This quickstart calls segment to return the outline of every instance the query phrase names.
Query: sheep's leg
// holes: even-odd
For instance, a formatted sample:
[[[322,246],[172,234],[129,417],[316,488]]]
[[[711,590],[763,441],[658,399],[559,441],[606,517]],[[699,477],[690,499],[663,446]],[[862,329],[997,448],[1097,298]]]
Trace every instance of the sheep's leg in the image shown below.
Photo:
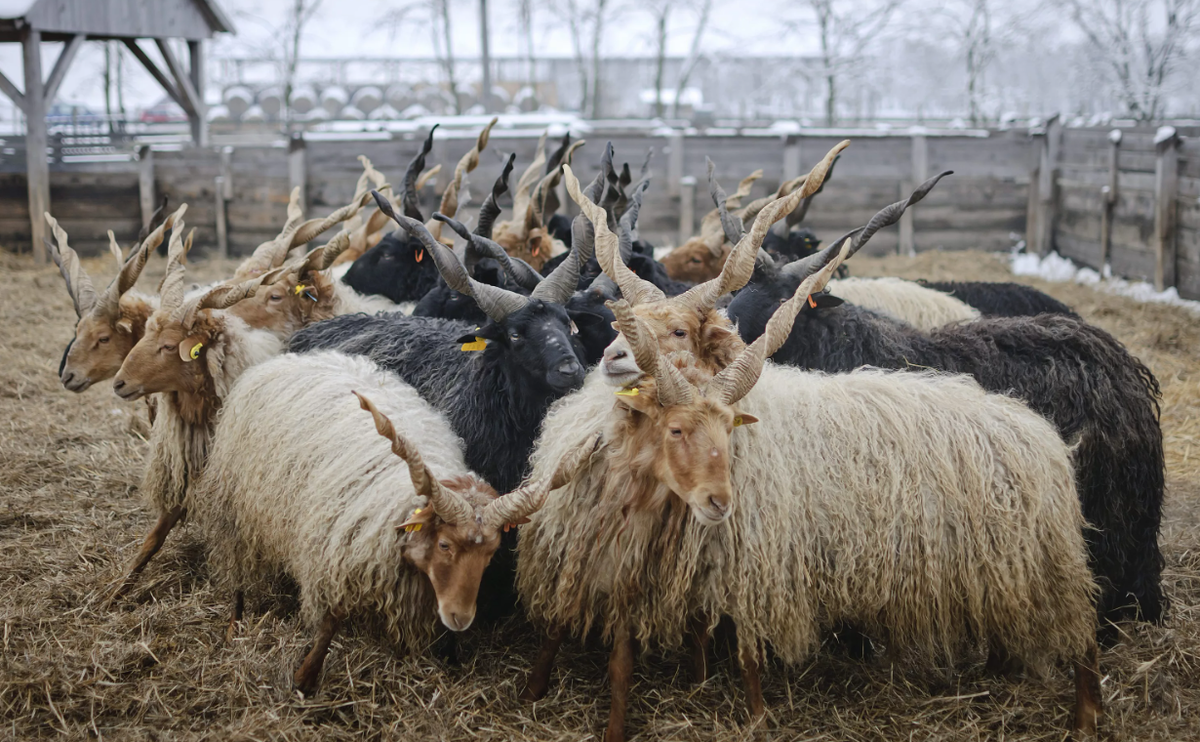
[[[985,666],[985,673],[992,676],[1001,677],[1015,674],[1021,668],[1021,663],[1009,654],[1001,642],[991,638],[988,642],[988,654]]]
[[[868,661],[874,657],[874,649],[870,638],[865,635],[852,623],[840,622],[834,630],[834,635],[837,642],[853,660]]]
[[[632,679],[633,661],[633,643],[627,629],[620,631],[614,638],[614,643],[609,663],[609,676],[612,696],[609,721],[604,742],[625,742],[625,720],[628,697]]]
[[[1100,676],[1098,664],[1098,647],[1093,645],[1083,660],[1074,662],[1075,687],[1076,697],[1073,726],[1074,736],[1096,736],[1098,719],[1103,713],[1103,705],[1100,690]]]
[[[153,528],[147,535],[132,567],[122,582],[111,595],[108,601],[109,607],[130,589],[136,582],[138,576],[162,546],[171,530],[186,513],[186,509],[182,506],[174,508],[160,517]]]
[[[762,693],[760,674],[760,664],[755,652],[747,644],[743,643],[739,648],[740,661],[750,714],[752,721],[759,719],[765,714],[765,705]]]
[[[697,617],[692,619],[690,634],[692,641],[691,661],[693,682],[697,684],[703,684],[708,678],[708,651],[712,635],[709,629],[709,622],[701,618]]]
[[[529,674],[525,688],[520,695],[521,700],[531,702],[542,699],[547,692],[555,657],[563,641],[565,634],[559,626],[553,624],[547,630],[534,665]]]
[[[313,646],[296,672],[294,678],[294,687],[306,697],[310,697],[316,693],[319,685],[320,674],[333,637],[339,627],[340,621],[333,611],[327,611],[321,622]]]
[[[237,633],[237,624],[242,618],[244,611],[244,592],[240,589],[235,592],[234,599],[226,635],[226,643],[232,643]]]

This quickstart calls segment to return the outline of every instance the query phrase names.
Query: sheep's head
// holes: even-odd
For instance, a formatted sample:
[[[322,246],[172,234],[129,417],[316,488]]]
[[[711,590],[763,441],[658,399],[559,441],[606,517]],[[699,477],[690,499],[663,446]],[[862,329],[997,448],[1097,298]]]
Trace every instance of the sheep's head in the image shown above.
[[[702,314],[692,309],[666,302],[634,306],[634,311],[649,335],[657,340],[659,347],[663,353],[686,352],[699,359],[698,363],[714,373],[727,366],[745,346],[729,321],[713,308]],[[600,371],[608,382],[618,387],[637,381],[642,373],[635,362],[629,342],[621,333],[605,349]]]
[[[714,375],[708,368],[697,365],[688,351],[663,354],[654,335],[625,299],[611,304],[621,334],[625,337],[639,369],[653,369],[640,380],[617,391],[618,405],[629,413],[616,436],[623,458],[633,469],[634,476],[649,474],[687,504],[698,521],[708,526],[728,518],[733,507],[730,473],[730,441],[734,428],[757,420],[736,407],[757,381],[766,359],[785,342],[796,316],[812,292],[819,289],[845,257],[845,249],[832,256],[828,262],[801,283],[794,296],[780,306],[761,337],[738,354],[727,367]]]
[[[218,312],[255,293],[262,282],[271,282],[278,276],[280,268],[239,284],[223,284],[184,302],[184,274],[182,265],[185,249],[180,236],[183,226],[182,221],[177,221],[171,237],[167,273],[161,288],[161,305],[146,324],[145,333],[128,354],[114,380],[114,392],[128,401],[153,393],[174,392],[197,395],[210,389],[224,355],[222,338],[226,325],[226,316]]]
[[[125,358],[142,335],[151,308],[146,302],[127,293],[136,281],[150,253],[162,242],[164,233],[186,210],[186,204],[169,216],[132,249],[127,260],[123,260],[113,234],[109,232],[110,246],[118,260],[119,272],[102,295],[97,295],[74,250],[69,246],[66,232],[48,212],[45,216],[55,238],[55,243],[50,243],[50,253],[64,278],[78,318],[74,337],[65,350],[59,368],[60,379],[65,389],[80,393],[95,383],[111,377],[116,374]]]
[[[491,358],[502,354],[512,362],[507,365],[516,373],[523,374],[537,387],[547,387],[555,394],[566,393],[582,384],[584,373],[582,349],[577,347],[571,321],[563,305],[574,292],[581,263],[589,257],[576,251],[553,272],[539,282],[528,296],[476,281],[452,251],[433,237],[420,221],[394,213],[384,197],[378,196],[377,203],[405,230],[424,245],[445,282],[452,289],[472,298],[490,320],[479,329],[461,338],[463,352],[479,351]]]
[[[495,224],[494,239],[512,256],[521,259],[539,271],[550,258],[566,250],[565,245],[554,237],[546,224],[558,206],[555,190],[562,177],[562,168],[570,162],[575,150],[586,143],[583,139],[575,142],[564,139],[563,145],[551,157],[547,164],[545,148],[546,134],[539,140],[538,153],[519,180],[513,198],[513,219]],[[539,171],[544,164],[549,165],[543,177]]]
[[[672,279],[697,283],[710,280],[719,275],[732,249],[725,242],[724,236],[718,231],[703,235],[693,237],[662,258],[661,262]]]
[[[355,392],[361,407],[371,413],[379,434],[391,442],[393,452],[406,462],[415,491],[427,499],[427,505],[416,510],[398,527],[408,532],[402,556],[428,577],[433,588],[440,620],[450,630],[463,631],[471,625],[475,615],[477,594],[484,570],[499,546],[502,532],[527,521],[527,516],[540,508],[549,492],[565,484],[594,451],[598,438],[590,439],[565,456],[553,474],[545,479],[527,484],[502,497],[474,474],[439,481],[424,463],[416,446],[397,432],[391,421],[369,399]]]

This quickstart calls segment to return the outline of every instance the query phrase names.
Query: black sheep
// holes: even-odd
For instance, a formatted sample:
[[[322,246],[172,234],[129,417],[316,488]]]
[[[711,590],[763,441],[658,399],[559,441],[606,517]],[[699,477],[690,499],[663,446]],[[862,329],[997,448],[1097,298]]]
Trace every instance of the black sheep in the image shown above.
[[[977,309],[985,316],[1007,317],[1030,316],[1044,313],[1065,315],[1074,317],[1078,316],[1070,307],[1033,287],[1013,282],[968,282],[946,281],[941,282],[920,280],[920,284],[929,288],[949,293],[961,301]]]
[[[1163,560],[1157,543],[1164,485],[1162,436],[1158,418],[1159,386],[1151,371],[1109,334],[1074,317],[1048,314],[1019,318],[988,318],[926,332],[821,293],[801,312],[786,343],[773,357],[774,361],[827,372],[845,372],[865,365],[897,369],[932,369],[972,375],[986,390],[1016,395],[1054,423],[1067,443],[1079,442],[1074,461],[1084,517],[1096,528],[1087,532],[1092,568],[1101,586],[1100,614],[1108,620],[1136,617],[1159,622],[1167,606],[1160,583]],[[764,264],[753,281],[732,301],[728,312],[746,343],[758,337],[780,300],[792,294],[802,277]]]

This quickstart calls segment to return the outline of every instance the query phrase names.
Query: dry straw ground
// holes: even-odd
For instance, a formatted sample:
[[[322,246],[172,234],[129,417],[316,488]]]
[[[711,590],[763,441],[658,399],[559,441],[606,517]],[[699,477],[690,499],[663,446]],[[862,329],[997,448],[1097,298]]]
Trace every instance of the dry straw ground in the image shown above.
[[[458,667],[432,656],[399,657],[367,632],[353,632],[336,638],[320,696],[303,702],[289,690],[290,674],[309,641],[287,597],[252,606],[250,618],[233,646],[223,644],[227,604],[209,587],[203,549],[192,526],[175,533],[130,598],[113,611],[101,608],[103,593],[125,566],[152,520],[135,492],[145,448],[144,408],[121,403],[104,383],[80,396],[61,389],[55,371],[74,319],[61,280],[52,268],[35,268],[29,259],[0,255],[0,738],[207,739],[512,739],[595,739],[607,718],[606,654],[601,647],[565,646],[547,700],[530,706],[515,699],[537,643],[535,630],[518,618],[499,628],[469,632]],[[638,663],[629,728],[640,740],[681,739],[895,740],[902,739],[1063,739],[1068,719],[1070,680],[1061,671],[1045,679],[984,677],[978,666],[936,677],[914,677],[880,659],[861,664],[829,647],[811,664],[793,668],[771,665],[764,676],[769,718],[756,725],[747,724],[740,685],[726,660],[700,688],[690,685],[679,657],[649,657]],[[1163,544],[1167,559],[1166,589],[1174,605],[1165,627],[1127,626],[1124,642],[1103,654],[1106,739],[1200,739],[1200,318],[1178,308],[1138,303],[1077,286],[1034,282],[1117,336],[1150,365],[1163,384],[1169,490]],[[1002,260],[992,255],[927,253],[913,259],[856,260],[857,275],[1010,280]],[[213,279],[229,266],[197,265],[192,278]],[[106,281],[112,270],[105,260],[86,261]],[[162,269],[156,257],[142,284],[153,286]]]

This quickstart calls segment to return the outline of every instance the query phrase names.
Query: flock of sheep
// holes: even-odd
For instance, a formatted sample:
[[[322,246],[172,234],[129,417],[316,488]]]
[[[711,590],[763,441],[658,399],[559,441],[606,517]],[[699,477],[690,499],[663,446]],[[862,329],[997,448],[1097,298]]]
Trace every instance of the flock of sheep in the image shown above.
[[[283,230],[244,261],[227,283],[187,288],[184,206],[158,216],[126,257],[112,240],[121,271],[99,294],[52,216],[53,250],[80,319],[59,371],[65,388],[78,392],[109,378],[123,400],[147,399],[153,428],[142,490],[159,517],[113,599],[120,599],[185,515],[204,532],[213,578],[231,597],[229,637],[236,635],[248,592],[285,573],[299,586],[302,616],[316,636],[293,681],[301,693],[315,694],[331,639],[344,621],[372,616],[399,649],[425,649],[440,629],[463,632],[476,618],[523,611],[546,636],[521,697],[542,697],[561,641],[599,633],[611,646],[609,740],[623,739],[635,644],[651,650],[691,644],[695,679],[704,680],[713,632],[732,634],[752,716],[765,712],[759,677],[767,657],[803,663],[831,631],[868,653],[880,641],[891,655],[936,666],[984,646],[990,671],[1069,663],[1075,675],[1074,731],[1094,734],[1101,712],[1099,652],[1120,620],[1160,621],[1165,610],[1157,539],[1164,486],[1156,379],[1119,342],[1046,295],[1015,284],[924,285],[893,279],[837,279],[845,261],[932,189],[945,172],[823,249],[799,224],[847,141],[837,145],[808,173],[747,204],[755,172],[729,197],[708,172],[714,205],[697,236],[658,262],[636,228],[648,177],[614,167],[611,144],[592,183],[580,184],[569,164],[580,141],[540,151],[514,189],[511,219],[500,221],[512,156],[470,227],[456,219],[462,184],[488,143],[490,124],[457,166],[436,214],[425,222],[419,200],[432,131],[396,193],[367,159],[352,202],[326,218],[304,221],[294,192]],[[133,290],[149,255],[165,243],[168,268],[156,296]],[[556,213],[560,181],[582,212],[572,220]],[[317,235],[341,225],[333,239],[309,250]]]

